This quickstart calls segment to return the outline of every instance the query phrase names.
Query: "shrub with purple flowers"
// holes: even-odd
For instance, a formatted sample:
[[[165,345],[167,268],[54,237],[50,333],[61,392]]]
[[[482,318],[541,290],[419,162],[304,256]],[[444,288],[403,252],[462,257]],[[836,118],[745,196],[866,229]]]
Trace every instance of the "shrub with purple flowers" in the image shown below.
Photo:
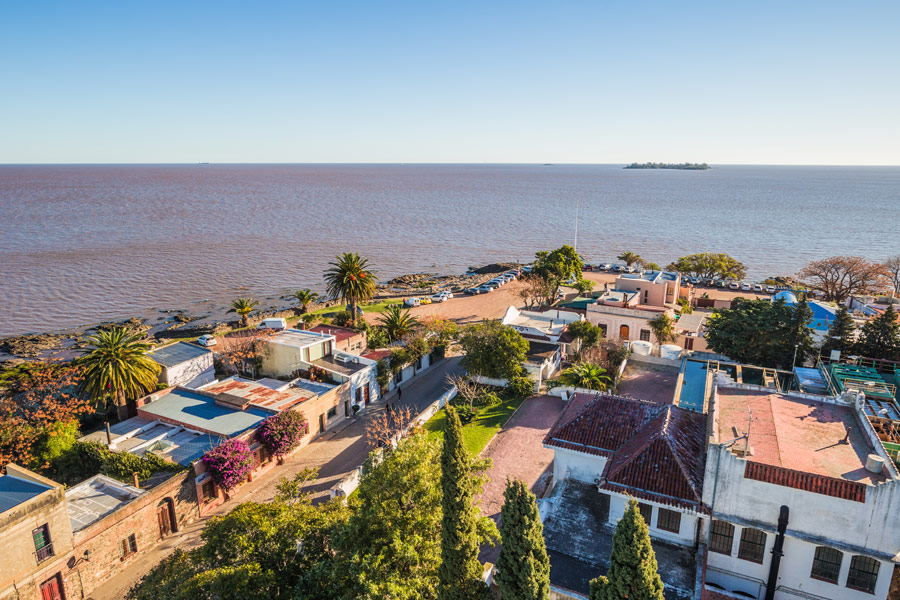
[[[308,433],[308,424],[303,415],[295,411],[287,410],[276,414],[264,420],[257,430],[257,438],[272,455],[282,457],[298,446],[303,436]]]
[[[229,439],[206,453],[202,458],[204,464],[212,479],[218,486],[227,491],[231,490],[244,480],[253,467],[253,460],[249,446],[245,441],[237,439]]]

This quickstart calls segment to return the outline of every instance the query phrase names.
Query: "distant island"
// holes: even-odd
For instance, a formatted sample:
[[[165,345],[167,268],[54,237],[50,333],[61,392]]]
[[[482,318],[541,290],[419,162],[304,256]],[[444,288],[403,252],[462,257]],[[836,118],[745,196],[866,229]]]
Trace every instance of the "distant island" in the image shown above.
[[[670,163],[655,163],[650,162],[646,163],[633,163],[624,167],[626,169],[666,169],[689,170],[706,170],[711,168],[707,163],[682,163],[678,164]]]

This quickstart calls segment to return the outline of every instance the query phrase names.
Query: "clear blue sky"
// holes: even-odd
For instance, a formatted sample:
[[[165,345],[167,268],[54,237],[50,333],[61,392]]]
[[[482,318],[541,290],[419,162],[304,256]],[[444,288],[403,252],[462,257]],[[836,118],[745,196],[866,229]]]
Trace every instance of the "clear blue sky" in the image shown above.
[[[715,163],[812,164],[900,164],[900,2],[602,2],[388,2],[237,2],[192,0],[175,2],[45,2],[30,0],[0,2],[0,163],[97,162],[555,162],[705,161]]]

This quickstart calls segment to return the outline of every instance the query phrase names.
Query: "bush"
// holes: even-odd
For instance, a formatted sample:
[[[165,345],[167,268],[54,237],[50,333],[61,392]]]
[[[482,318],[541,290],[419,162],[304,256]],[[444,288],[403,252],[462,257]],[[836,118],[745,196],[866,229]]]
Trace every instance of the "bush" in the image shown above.
[[[355,324],[355,320],[351,315],[349,311],[345,310],[340,312],[334,313],[332,316],[332,320],[335,325],[343,327],[353,327]]]
[[[232,489],[245,480],[247,475],[252,469],[253,462],[249,446],[243,440],[235,439],[229,439],[205,454],[201,459],[214,482],[220,487],[227,491]]]
[[[471,408],[467,405],[463,405],[461,406],[456,406],[455,408],[462,424],[465,425],[469,423],[474,420],[477,415],[476,411]]]
[[[367,346],[370,348],[380,348],[388,346],[390,343],[389,336],[383,328],[379,327],[374,327],[369,329],[367,336]]]
[[[501,399],[496,392],[489,391],[485,391],[477,397],[476,403],[480,406],[493,406],[501,403]]]
[[[523,375],[522,376],[514,377],[509,380],[506,389],[512,394],[517,397],[523,398],[532,395],[534,392],[534,381],[529,376]]]
[[[102,474],[129,484],[133,482],[133,474],[137,472],[139,480],[145,480],[158,473],[165,472],[175,472],[185,469],[182,466],[151,454],[140,456],[127,452],[113,453],[103,444],[95,442],[75,442],[72,446],[60,454],[49,466],[48,475],[55,480],[66,485],[73,485],[97,474]]]
[[[291,410],[285,410],[265,419],[260,425],[257,431],[257,437],[265,448],[273,455],[281,458],[298,446],[301,440],[309,431],[308,424],[302,414]]]

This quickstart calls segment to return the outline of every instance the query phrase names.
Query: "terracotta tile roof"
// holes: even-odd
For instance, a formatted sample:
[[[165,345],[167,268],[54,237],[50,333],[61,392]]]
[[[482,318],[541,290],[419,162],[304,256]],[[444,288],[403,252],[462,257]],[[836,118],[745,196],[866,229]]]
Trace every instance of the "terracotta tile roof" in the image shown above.
[[[337,326],[319,324],[307,330],[328,335],[333,335],[338,343],[351,338],[358,335],[362,335],[362,333],[353,329]]]
[[[365,358],[376,361],[379,361],[388,357],[391,355],[392,349],[380,349],[371,351],[366,353],[361,356]]]
[[[744,474],[745,478],[830,496],[865,503],[866,485],[855,481],[848,481],[820,475],[788,469],[770,465],[747,461]]]
[[[576,394],[557,423],[544,440],[546,445],[609,457],[602,476],[601,489],[625,493],[662,503],[698,510],[705,510],[702,504],[702,490],[706,459],[706,415],[671,405],[662,405],[636,399],[605,395]]]

